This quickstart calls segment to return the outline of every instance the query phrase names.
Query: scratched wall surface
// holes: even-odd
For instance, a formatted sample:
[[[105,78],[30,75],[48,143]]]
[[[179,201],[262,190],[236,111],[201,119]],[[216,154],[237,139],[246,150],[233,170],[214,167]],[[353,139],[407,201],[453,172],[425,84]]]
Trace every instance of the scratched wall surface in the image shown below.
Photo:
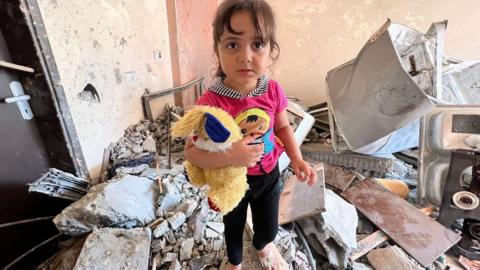
[[[287,95],[299,97],[304,105],[312,105],[325,101],[325,80],[326,74],[329,70],[354,58],[371,35],[389,18],[394,22],[409,26],[425,33],[433,21],[449,20],[446,38],[445,52],[450,57],[467,60],[480,59],[480,20],[476,11],[480,9],[480,1],[474,0],[451,1],[447,0],[406,0],[402,1],[386,0],[302,0],[295,1],[282,0],[267,0],[276,11],[279,40],[281,51],[280,59],[274,67],[274,76],[284,87]]]
[[[156,91],[172,87],[172,78],[166,10],[165,2],[156,0],[123,1],[117,0],[38,0],[44,22],[73,119],[90,173],[93,178],[98,177],[103,157],[103,149],[120,138],[128,125],[138,122],[143,116],[140,98],[146,88]],[[159,50],[162,56],[159,61],[154,61],[154,53]],[[99,96],[91,95],[96,91]],[[83,91],[88,84],[87,91]]]

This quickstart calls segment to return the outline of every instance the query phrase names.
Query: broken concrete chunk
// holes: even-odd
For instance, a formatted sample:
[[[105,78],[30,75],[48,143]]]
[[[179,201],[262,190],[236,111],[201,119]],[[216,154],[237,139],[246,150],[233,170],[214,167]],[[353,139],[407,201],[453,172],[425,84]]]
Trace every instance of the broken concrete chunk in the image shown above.
[[[165,238],[160,238],[162,239],[156,239],[152,240],[151,247],[152,247],[152,251],[153,253],[157,253],[164,249],[166,244],[166,242]]]
[[[159,211],[164,211],[168,212],[176,210],[175,209],[181,201],[181,197],[177,188],[174,184],[169,181],[168,178],[163,181],[162,186],[163,191],[159,198],[157,203],[160,207],[156,210]]]
[[[212,253],[210,254],[205,255],[198,257],[196,257],[190,260],[189,263],[190,269],[206,269],[204,268],[215,264],[217,263],[216,253]]]
[[[198,206],[198,202],[192,198],[188,198],[190,199],[187,199],[178,206],[175,210],[177,212],[183,212],[188,219],[193,213],[197,207]]]
[[[358,216],[355,207],[344,200],[330,189],[325,189],[325,205],[326,211],[318,215],[302,219],[298,221],[310,244],[320,253],[326,252],[328,258],[330,263],[341,269],[347,268],[348,258],[356,247],[356,229],[358,221]],[[318,247],[318,244],[322,244],[322,248]],[[323,247],[324,251],[321,250]]]
[[[367,254],[367,257],[370,263],[374,268],[378,270],[396,270],[400,269],[411,270],[419,270],[423,268],[413,262],[404,251],[397,246],[391,246],[384,248],[374,249]]]
[[[219,234],[221,234],[223,233],[225,228],[224,223],[216,222],[208,222],[206,226]]]
[[[182,268],[181,264],[180,263],[176,258],[174,261],[173,260],[168,269],[169,270],[181,270]]]
[[[177,212],[171,217],[167,219],[172,229],[175,230],[181,226],[186,221],[186,217],[184,213],[182,212]]]
[[[214,240],[213,245],[213,250],[216,251],[220,251],[222,249],[223,245],[223,239],[216,239],[218,240]]]
[[[117,168],[115,171],[116,174],[119,175],[129,174],[134,175],[138,175],[142,173],[144,171],[150,167],[146,164],[140,164],[140,165],[133,167],[125,167],[125,166]]]
[[[134,145],[132,149],[135,154],[138,154],[143,153],[143,148],[139,145]]]
[[[215,238],[219,236],[219,234],[215,231],[209,228],[207,228],[205,233],[205,237],[208,238]]]
[[[125,149],[124,151],[120,150],[121,155],[118,155],[117,159],[128,159],[132,157],[134,153],[129,149]]]
[[[70,235],[75,235],[87,233],[94,228],[115,227],[130,228],[140,226],[144,226],[155,219],[155,202],[159,192],[156,183],[148,179],[129,175],[125,175],[120,179],[99,184],[93,187],[83,198],[64,209],[53,221],[60,231]]]
[[[207,199],[203,199],[201,202],[201,206],[200,211],[198,211],[196,215],[191,218],[191,221],[193,225],[194,231],[194,238],[196,242],[199,242],[205,239],[203,238],[206,227],[206,224],[208,220],[208,214],[209,208],[208,204]]]
[[[132,229],[102,228],[91,233],[87,238],[75,265],[74,269],[78,270],[89,269],[87,270],[116,269],[148,269],[150,250],[151,233],[149,229],[138,228]]]
[[[154,139],[150,134],[149,137],[148,135],[142,145],[144,150],[148,152],[156,152],[156,143]]]
[[[165,236],[166,239],[169,244],[172,245],[176,243],[176,239],[174,234],[170,229],[170,232],[169,230]]]
[[[187,239],[181,243],[180,254],[180,261],[185,261],[183,260],[191,259],[192,255],[192,252],[194,244],[194,239],[192,238],[188,238],[190,239]]]
[[[161,237],[162,236],[166,233],[167,233],[169,229],[168,223],[169,222],[165,220],[160,224],[157,226],[153,232],[154,237],[157,238]]]
[[[153,168],[149,168],[140,175],[154,180],[155,180],[159,177],[169,176],[173,176],[176,178],[172,181],[176,181],[180,179],[181,178],[177,178],[181,172],[182,173],[184,169],[183,165],[179,164],[173,164],[171,169],[160,168],[160,169]]]

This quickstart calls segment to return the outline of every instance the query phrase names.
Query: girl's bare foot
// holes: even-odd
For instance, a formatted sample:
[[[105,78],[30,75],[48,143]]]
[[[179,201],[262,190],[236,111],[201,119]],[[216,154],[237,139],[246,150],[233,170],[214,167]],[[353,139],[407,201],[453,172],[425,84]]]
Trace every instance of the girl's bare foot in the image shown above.
[[[241,270],[241,264],[237,265],[233,265],[228,262],[227,261],[226,268],[224,269],[229,270]]]
[[[273,243],[270,243],[261,250],[257,251],[257,255],[264,269],[271,270],[281,270],[288,269],[288,265],[287,264],[284,260],[277,248]]]

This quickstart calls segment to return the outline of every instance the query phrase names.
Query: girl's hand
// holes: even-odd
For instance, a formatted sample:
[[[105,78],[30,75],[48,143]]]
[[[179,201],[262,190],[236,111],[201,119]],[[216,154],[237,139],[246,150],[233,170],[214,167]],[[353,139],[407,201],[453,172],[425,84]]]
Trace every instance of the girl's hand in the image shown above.
[[[263,147],[264,149],[263,143],[255,145],[249,145],[255,138],[251,136],[246,136],[241,140],[232,144],[232,146],[227,152],[227,157],[229,161],[229,164],[235,167],[251,167],[255,166],[258,161],[260,161],[263,154]]]
[[[302,159],[301,158],[299,159],[293,160],[291,161],[291,165],[298,180],[302,182],[307,181],[308,186],[312,186],[316,183],[317,179],[317,175],[314,169],[306,162]]]

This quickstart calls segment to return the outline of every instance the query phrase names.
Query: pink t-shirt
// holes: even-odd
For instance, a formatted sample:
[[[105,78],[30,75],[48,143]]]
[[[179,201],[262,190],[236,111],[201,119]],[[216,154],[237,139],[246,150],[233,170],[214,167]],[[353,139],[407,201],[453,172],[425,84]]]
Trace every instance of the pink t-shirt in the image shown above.
[[[261,161],[254,166],[248,169],[247,175],[259,175],[269,173],[275,166],[279,157],[284,150],[283,146],[274,133],[274,126],[276,114],[286,109],[288,102],[281,86],[276,81],[265,78],[265,89],[260,91],[254,90],[255,95],[244,96],[233,90],[227,87],[217,78],[216,85],[221,84],[221,91],[215,91],[215,88],[210,87],[208,91],[203,94],[197,102],[198,105],[207,105],[221,108],[233,116],[235,120],[240,127],[244,135],[254,135],[256,138],[253,143],[264,143],[264,154]]]

